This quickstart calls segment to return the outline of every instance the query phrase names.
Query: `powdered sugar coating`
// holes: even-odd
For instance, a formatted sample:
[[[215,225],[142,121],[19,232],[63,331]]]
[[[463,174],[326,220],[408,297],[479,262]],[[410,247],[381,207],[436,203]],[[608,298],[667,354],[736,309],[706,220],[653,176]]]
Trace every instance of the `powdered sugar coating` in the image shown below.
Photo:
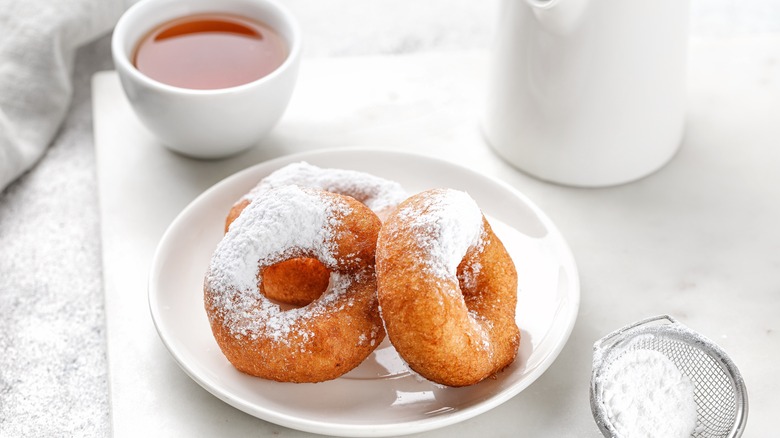
[[[236,220],[217,247],[211,261],[205,282],[211,305],[223,319],[225,324],[236,337],[248,337],[253,339],[262,334],[275,341],[282,341],[297,327],[302,326],[301,322],[313,317],[344,293],[355,279],[333,271],[336,266],[334,235],[342,217],[350,212],[349,206],[342,202],[325,200],[312,190],[294,186],[285,186],[277,189],[262,191]],[[284,311],[276,304],[264,297],[257,284],[262,283],[261,268],[300,255],[316,258],[332,271],[329,292],[308,306]]]
[[[303,162],[296,162],[283,167],[270,174],[265,178],[243,198],[251,201],[264,191],[288,185],[295,185],[315,188],[352,197],[363,203],[376,213],[381,213],[394,208],[408,196],[406,192],[399,183],[381,178],[367,173],[351,170],[327,168],[322,168]]]
[[[424,199],[422,206],[404,206],[396,213],[405,227],[403,234],[415,240],[416,246],[424,250],[427,257],[420,259],[420,268],[424,273],[443,279],[456,277],[458,266],[470,248],[482,246],[485,233],[483,226],[483,216],[476,202],[465,192],[450,189],[434,191]],[[392,238],[405,238],[398,229],[388,231]],[[470,277],[479,271],[480,267],[471,267]]]

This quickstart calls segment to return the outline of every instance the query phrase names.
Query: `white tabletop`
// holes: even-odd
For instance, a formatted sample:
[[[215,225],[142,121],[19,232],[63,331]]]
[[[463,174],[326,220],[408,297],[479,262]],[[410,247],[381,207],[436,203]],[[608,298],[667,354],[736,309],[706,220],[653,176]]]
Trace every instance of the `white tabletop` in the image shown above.
[[[524,192],[549,214],[569,242],[579,266],[582,286],[581,311],[572,335],[557,361],[538,381],[510,401],[459,426],[430,433],[438,437],[455,431],[513,436],[526,430],[532,436],[600,436],[588,412],[587,390],[592,342],[609,331],[646,316],[668,313],[718,343],[733,358],[745,377],[751,404],[746,436],[772,436],[772,415],[780,410],[780,381],[773,369],[780,356],[778,329],[780,270],[780,139],[780,47],[779,10],[773,2],[756,0],[734,7],[725,1],[696,2],[690,59],[688,124],[684,144],[670,164],[654,175],[630,185],[598,190],[573,189],[539,182],[496,160],[476,132],[476,125],[450,126],[448,120],[471,116],[429,104],[442,102],[441,88],[421,87],[407,100],[353,97],[340,105],[362,106],[363,116],[379,115],[371,129],[355,129],[356,119],[319,119],[306,122],[327,137],[348,132],[353,144],[370,141],[378,146],[407,148],[417,132],[429,132],[426,152],[452,159],[489,163],[492,174]],[[104,285],[97,173],[92,137],[91,76],[95,71],[111,69],[106,38],[82,49],[76,66],[74,103],[64,127],[42,162],[0,196],[0,428],[0,436],[105,435],[111,432],[108,362],[105,351],[123,346],[106,345],[104,291],[116,278],[107,277]],[[493,11],[478,2],[362,2],[307,2],[289,1],[308,35],[308,60],[345,55],[445,52],[457,59],[463,49],[483,49],[489,45]],[[279,143],[251,157],[258,160],[310,147],[335,145]],[[171,385],[195,385],[170,362],[160,366],[176,378]],[[255,434],[303,435],[291,430],[264,423]],[[455,109],[464,108],[462,99],[479,99],[477,84],[469,84]],[[151,327],[140,327],[151,347],[164,354]],[[393,114],[408,116],[411,109],[416,118],[400,128]],[[228,423],[245,415],[222,405]],[[204,166],[205,186],[222,176]],[[447,146],[452,141],[466,153],[450,157]],[[334,59],[359,66],[363,58]],[[160,215],[174,215],[181,206],[173,205]],[[125,431],[119,423],[113,431],[120,436]],[[175,398],[149,402],[181,403]],[[154,247],[156,236],[150,235],[147,245]],[[477,63],[469,74],[481,74]]]

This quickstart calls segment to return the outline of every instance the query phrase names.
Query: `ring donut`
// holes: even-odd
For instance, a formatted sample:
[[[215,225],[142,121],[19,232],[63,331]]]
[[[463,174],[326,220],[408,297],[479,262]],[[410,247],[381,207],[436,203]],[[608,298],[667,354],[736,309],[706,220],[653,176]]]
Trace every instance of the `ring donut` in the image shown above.
[[[327,168],[322,168],[303,162],[296,162],[280,168],[261,180],[252,190],[241,198],[231,209],[226,220],[225,229],[226,233],[232,222],[251,201],[265,191],[275,188],[291,185],[315,188],[352,197],[364,204],[382,218],[391,212],[407,195],[401,186],[396,182],[358,171]],[[303,306],[320,296],[327,286],[329,279],[329,272],[319,261],[309,258],[295,258],[265,269],[265,292],[268,297],[282,303]]]
[[[515,310],[517,299],[517,274],[511,258],[474,201],[466,193],[447,189],[434,189],[413,196],[400,204],[385,222],[379,234],[376,257],[380,311],[390,340],[400,355],[415,372],[432,381],[449,386],[471,385],[497,373],[514,361],[520,340],[520,332],[515,321]]]
[[[315,188],[352,197],[364,204],[382,218],[387,216],[399,203],[406,199],[408,195],[399,183],[375,176],[368,173],[352,170],[318,167],[302,161],[287,165],[273,172],[263,179],[248,193],[239,201],[251,201],[263,191],[288,185],[294,185]]]
[[[204,282],[204,302],[214,336],[225,356],[238,370],[251,375],[284,382],[316,382],[334,379],[360,364],[382,340],[384,333],[377,306],[374,265],[376,240],[381,222],[371,210],[352,198],[319,190],[286,185],[260,193],[230,227],[213,254]],[[322,295],[304,307],[283,310],[263,294],[263,272],[265,268],[295,257],[307,257],[319,260],[330,272],[330,285]]]

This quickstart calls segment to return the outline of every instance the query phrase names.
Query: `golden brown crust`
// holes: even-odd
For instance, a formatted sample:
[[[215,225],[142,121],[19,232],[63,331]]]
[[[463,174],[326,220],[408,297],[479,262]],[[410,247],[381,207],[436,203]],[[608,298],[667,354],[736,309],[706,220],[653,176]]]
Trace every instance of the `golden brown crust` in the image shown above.
[[[228,232],[229,228],[232,223],[250,203],[250,200],[246,199],[243,199],[238,202],[232,206],[226,218],[224,228],[224,233]]]
[[[301,325],[306,324],[306,329],[295,329],[287,342],[281,343],[266,339],[235,338],[221,317],[214,318],[211,322],[212,331],[223,353],[236,369],[250,375],[282,382],[307,383],[321,382],[337,378],[359,365],[382,341],[384,334],[376,300],[376,285],[374,277],[358,282],[349,294],[354,300],[352,306],[346,306],[331,316],[313,321],[300,321]],[[360,334],[367,334],[362,341]]]
[[[296,162],[278,169],[264,178],[248,193],[231,208],[225,221],[225,233],[230,225],[258,193],[271,188],[289,185],[314,188],[352,197],[370,208],[382,219],[394,209],[396,205],[406,197],[406,193],[398,183],[380,178],[366,173],[348,170],[321,168],[302,162]],[[329,273],[315,260],[300,260],[286,261],[266,270],[265,279],[264,294],[271,299],[285,304],[304,305],[319,297],[328,285]]]
[[[308,258],[294,258],[265,268],[262,273],[263,281],[261,291],[269,298],[278,302],[298,306],[304,306],[315,300],[327,289],[330,273],[318,259]]]
[[[514,361],[520,340],[520,333],[515,321],[517,274],[511,258],[483,216],[483,246],[470,248],[458,266],[457,277],[442,279],[423,272],[420,261],[432,256],[412,236],[403,237],[410,229],[409,222],[416,214],[396,214],[401,211],[422,211],[425,207],[424,199],[429,193],[425,192],[406,200],[387,220],[378,238],[377,260],[378,296],[382,315],[388,335],[395,348],[412,369],[432,381],[451,386],[464,386],[474,384],[500,371]]]
[[[264,283],[261,290],[268,298],[281,303],[302,306],[309,304],[320,296],[328,286],[330,273],[318,260],[309,258],[294,258],[265,268],[263,272]],[[228,231],[230,225],[251,202],[247,199],[242,199],[231,208],[225,222],[224,233]]]
[[[306,189],[310,193],[346,204],[347,208],[334,215],[331,221],[338,223],[333,233],[332,242],[335,246],[336,265],[332,267],[335,275],[342,278],[345,291],[338,293],[331,291],[302,308],[288,311],[301,311],[302,318],[288,318],[284,330],[274,330],[271,322],[264,321],[253,331],[248,333],[238,332],[226,320],[231,310],[219,305],[218,292],[208,283],[209,273],[204,289],[204,302],[214,336],[225,356],[238,370],[251,375],[283,382],[318,382],[337,378],[360,364],[379,344],[384,337],[384,331],[378,308],[374,267],[376,241],[381,223],[372,211],[352,198],[323,191]],[[313,255],[292,247],[293,260],[311,260]],[[260,266],[262,274],[280,265]],[[260,288],[269,286],[261,273]],[[259,301],[253,306],[263,307]],[[281,315],[277,309],[274,317]],[[244,232],[239,229],[230,232]]]

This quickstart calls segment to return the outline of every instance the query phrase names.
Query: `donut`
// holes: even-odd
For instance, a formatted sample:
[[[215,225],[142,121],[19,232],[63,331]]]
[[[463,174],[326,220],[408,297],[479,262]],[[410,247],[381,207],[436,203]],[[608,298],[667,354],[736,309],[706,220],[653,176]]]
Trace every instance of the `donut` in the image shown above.
[[[384,223],[378,237],[376,259],[377,291],[381,314],[388,337],[401,357],[415,372],[436,383],[455,387],[471,385],[496,374],[515,360],[520,340],[520,332],[515,321],[515,309],[517,301],[517,274],[513,261],[472,198],[466,193],[449,189],[433,189],[415,195],[401,203]]]
[[[364,204],[382,218],[386,217],[399,203],[406,199],[408,195],[399,183],[375,176],[368,173],[352,170],[319,167],[303,162],[296,162],[285,166],[273,172],[263,179],[248,193],[240,200],[251,202],[254,197],[266,190],[287,185],[295,185],[319,189],[352,197]]]
[[[285,186],[259,193],[233,223],[216,248],[204,279],[204,304],[213,334],[224,355],[235,368],[247,374],[281,382],[319,382],[336,378],[360,364],[379,344],[385,335],[378,310],[374,267],[376,238],[382,223],[369,208],[352,198],[320,190],[293,186]],[[264,269],[289,259],[301,257],[317,259],[330,273],[327,291],[306,306],[285,310],[264,295]]]
[[[315,188],[352,197],[364,204],[383,218],[408,196],[399,183],[359,171],[327,168],[322,168],[303,162],[296,162],[280,168],[261,180],[251,191],[243,196],[231,209],[226,219],[225,232],[246,206],[261,193],[270,189],[291,185]],[[270,267],[264,272],[265,284],[265,292],[268,297],[282,303],[300,306],[306,305],[322,294],[329,282],[329,272],[319,261],[308,258],[296,258]]]

